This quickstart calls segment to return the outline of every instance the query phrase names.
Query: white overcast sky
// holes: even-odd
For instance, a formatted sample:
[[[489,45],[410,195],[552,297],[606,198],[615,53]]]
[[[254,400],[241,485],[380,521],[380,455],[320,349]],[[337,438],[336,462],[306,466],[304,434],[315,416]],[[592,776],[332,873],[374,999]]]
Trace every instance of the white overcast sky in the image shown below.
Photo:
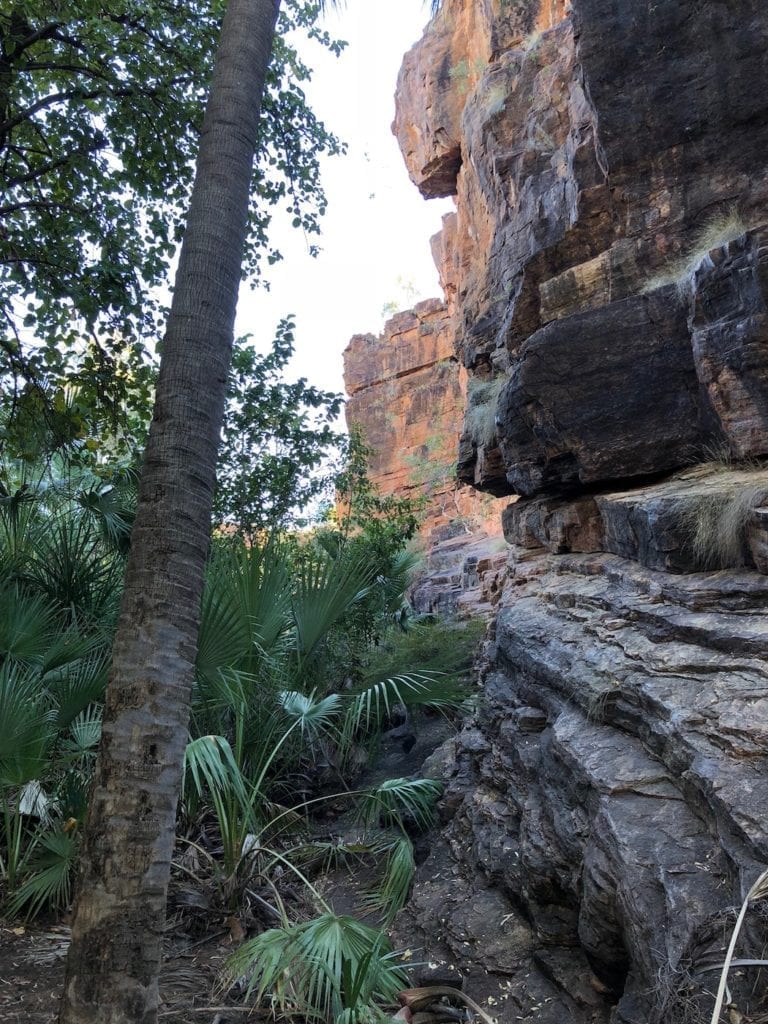
[[[321,237],[309,239],[322,247],[319,257],[308,256],[308,243],[302,232],[285,227],[273,236],[285,259],[267,272],[271,290],[242,288],[236,333],[252,333],[260,345],[268,343],[280,318],[291,312],[297,316],[296,355],[288,377],[306,376],[313,385],[342,391],[342,352],[353,333],[378,333],[383,323],[382,308],[393,300],[405,309],[418,299],[441,295],[429,245],[429,237],[440,229],[442,214],[453,207],[449,200],[424,200],[409,180],[390,126],[393,119],[396,78],[404,53],[420,37],[429,15],[423,0],[349,0],[340,13],[329,13],[324,21],[330,32],[350,44],[339,59],[328,54],[315,44],[304,50],[307,62],[316,71],[306,91],[312,107],[331,129],[349,144],[348,154],[324,162],[323,179],[329,203]]]

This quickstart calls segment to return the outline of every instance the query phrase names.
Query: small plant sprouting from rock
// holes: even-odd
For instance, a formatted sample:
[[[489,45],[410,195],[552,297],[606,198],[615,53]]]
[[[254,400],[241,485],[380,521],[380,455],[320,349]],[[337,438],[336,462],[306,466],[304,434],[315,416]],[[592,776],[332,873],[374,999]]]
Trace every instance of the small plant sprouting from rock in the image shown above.
[[[500,394],[507,380],[506,376],[502,375],[488,380],[475,378],[470,380],[468,384],[468,406],[465,419],[465,428],[473,443],[479,447],[491,444],[496,436],[496,426],[495,413]]]
[[[587,710],[587,716],[590,722],[603,723],[607,722],[621,693],[621,683],[616,679],[611,679],[607,688],[600,691],[593,696],[589,702]]]
[[[486,117],[493,117],[500,113],[505,109],[508,92],[507,88],[501,84],[496,84],[489,89],[483,98],[485,105],[485,111]]]
[[[478,57],[471,61],[465,58],[459,61],[449,69],[449,76],[452,82],[456,84],[461,95],[466,94],[475,84],[478,78],[483,72],[487,65],[483,59]]]
[[[677,259],[671,262],[659,273],[648,280],[642,291],[647,293],[668,285],[675,284],[682,295],[688,291],[694,274],[712,250],[735,240],[747,229],[745,223],[735,208],[729,208],[712,218],[698,233],[691,247]]]

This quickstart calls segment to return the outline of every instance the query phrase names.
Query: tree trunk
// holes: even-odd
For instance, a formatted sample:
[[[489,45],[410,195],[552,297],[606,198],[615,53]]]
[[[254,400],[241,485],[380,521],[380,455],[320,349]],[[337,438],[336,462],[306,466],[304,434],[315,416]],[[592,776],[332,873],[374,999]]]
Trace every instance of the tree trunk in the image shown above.
[[[249,195],[260,109],[280,0],[228,0],[200,143],[195,182],[162,355],[156,402],[141,480],[139,502],[105,708],[103,734],[84,838],[80,883],[59,1024],[149,1024],[157,1018],[158,986],[166,900],[197,643],[201,593],[209,540],[211,504],[246,231]]]

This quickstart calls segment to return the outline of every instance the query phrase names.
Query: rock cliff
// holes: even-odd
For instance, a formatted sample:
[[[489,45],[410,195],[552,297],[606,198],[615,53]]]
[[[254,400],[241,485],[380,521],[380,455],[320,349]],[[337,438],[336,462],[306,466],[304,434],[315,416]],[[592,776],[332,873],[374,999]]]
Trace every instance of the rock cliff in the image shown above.
[[[488,610],[500,597],[499,581],[506,561],[500,516],[504,504],[456,480],[456,453],[466,399],[466,374],[454,354],[452,326],[444,302],[428,299],[411,310],[398,313],[387,322],[381,335],[355,335],[344,352],[344,376],[347,393],[346,416],[349,427],[358,426],[372,452],[369,468],[370,476],[382,494],[409,497],[423,503],[423,523],[419,536],[425,561],[410,599],[418,612]]]
[[[422,867],[401,937],[411,946],[423,944],[430,960],[461,965],[470,992],[486,998],[501,1021],[643,1024],[707,1021],[737,905],[768,861],[768,576],[768,93],[768,9],[761,0],[449,0],[405,59],[398,84],[396,130],[410,175],[425,197],[455,195],[457,207],[432,245],[443,283],[452,349],[469,376],[458,469],[463,480],[493,495],[519,496],[502,516],[510,552],[502,603],[488,647],[481,710],[430,768],[447,783],[442,837]],[[751,963],[733,972],[729,1022],[765,1020],[763,968]],[[740,959],[762,960],[768,933],[758,906],[749,912]]]

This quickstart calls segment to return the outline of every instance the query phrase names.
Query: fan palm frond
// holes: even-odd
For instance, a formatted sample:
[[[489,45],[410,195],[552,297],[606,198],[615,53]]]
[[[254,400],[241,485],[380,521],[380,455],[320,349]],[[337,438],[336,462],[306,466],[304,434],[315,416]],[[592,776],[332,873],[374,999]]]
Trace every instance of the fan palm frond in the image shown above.
[[[0,588],[0,659],[10,659],[24,665],[42,665],[58,625],[56,609],[43,596],[24,594],[16,584]]]
[[[400,909],[406,904],[415,872],[413,846],[411,840],[406,835],[398,835],[394,839],[388,849],[382,876],[378,884],[366,893],[363,902],[363,909],[367,912],[381,914],[385,925],[390,924]]]
[[[86,655],[51,669],[42,676],[41,681],[49,694],[55,709],[55,720],[58,729],[65,729],[90,705],[101,701],[107,684],[110,660],[108,650],[104,649],[103,642],[97,647],[94,641],[93,648]]]
[[[261,549],[229,546],[217,553],[209,570],[203,601],[197,668],[198,675],[209,679],[225,668],[239,668],[253,673],[277,649],[290,624],[290,582],[285,555],[279,543],[272,541]]]
[[[57,910],[65,909],[71,900],[72,880],[79,845],[76,833],[45,833],[38,839],[34,850],[27,863],[29,874],[11,896],[8,902],[8,911],[14,916],[24,911],[27,918],[35,917],[45,908]]]
[[[249,976],[248,991],[260,1000],[270,995],[275,1009],[284,1010],[292,1003],[308,1020],[325,1021],[336,1019],[346,1011],[355,1011],[375,1000],[391,1002],[405,982],[405,975],[385,939],[379,931],[352,918],[327,912],[309,921],[270,930],[245,943],[230,960],[228,969],[232,977]]]
[[[81,760],[94,753],[99,743],[101,735],[102,713],[100,707],[90,706],[80,712],[70,725],[69,734],[60,744],[63,751],[75,760]]]
[[[342,616],[367,596],[371,589],[373,573],[368,560],[360,556],[350,557],[343,554],[337,559],[332,559],[320,551],[301,563],[292,606],[298,659],[301,664],[312,656],[316,648]]]
[[[399,612],[403,606],[410,581],[419,560],[416,554],[404,550],[397,553],[391,561],[386,572],[379,575],[377,581],[381,588],[382,597],[385,611],[391,615]]]
[[[295,722],[303,735],[308,735],[315,737],[321,733],[327,731],[333,727],[339,715],[342,702],[341,696],[337,694],[331,694],[322,699],[317,700],[314,690],[309,696],[296,691],[282,691],[279,696],[279,704],[285,714]]]
[[[426,830],[433,823],[436,802],[442,791],[441,783],[428,779],[417,779],[398,778],[387,780],[365,792],[358,808],[358,816],[368,827],[382,820],[395,823],[404,831],[404,822],[413,821],[420,830]]]
[[[96,527],[106,547],[124,555],[129,547],[130,535],[134,520],[137,500],[136,481],[129,477],[120,482],[105,483],[101,480],[95,479],[77,489],[72,497],[76,506],[89,516],[90,520]]]
[[[49,755],[55,734],[54,723],[55,713],[48,707],[37,675],[26,672],[19,666],[6,662],[0,669],[0,734],[2,741],[0,748],[0,786],[21,786],[44,775],[49,761]]]
[[[233,792],[245,800],[245,783],[229,742],[222,736],[207,735],[191,740],[186,746],[184,759],[185,779],[188,773],[199,796],[207,790],[213,794],[224,794]]]
[[[115,616],[124,569],[122,560],[106,553],[98,536],[84,517],[74,516],[63,509],[53,516],[38,536],[25,574],[37,592],[44,595],[74,618],[89,622],[94,622]]]

